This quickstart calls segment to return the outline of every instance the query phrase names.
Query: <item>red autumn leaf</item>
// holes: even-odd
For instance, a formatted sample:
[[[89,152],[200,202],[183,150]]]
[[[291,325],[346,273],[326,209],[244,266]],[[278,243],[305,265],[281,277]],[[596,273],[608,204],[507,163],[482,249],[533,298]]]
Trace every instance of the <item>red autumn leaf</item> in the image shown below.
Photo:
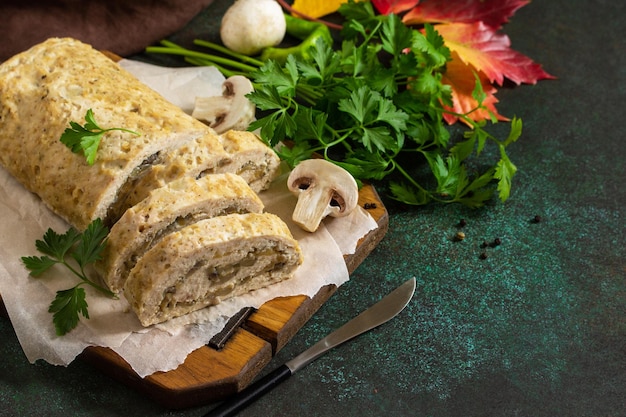
[[[399,14],[409,10],[403,17],[403,22],[407,25],[422,25],[426,23],[436,24],[435,29],[443,37],[445,45],[450,49],[453,59],[448,64],[442,80],[452,88],[453,105],[449,110],[458,114],[467,114],[470,119],[478,121],[494,117],[499,120],[509,120],[497,112],[495,105],[499,101],[494,97],[497,90],[494,84],[502,85],[505,78],[518,85],[523,83],[534,84],[539,80],[555,78],[526,56],[510,48],[510,39],[505,35],[497,32],[514,14],[520,8],[528,4],[531,0],[421,0],[371,0],[374,6],[380,14]],[[485,94],[481,109],[476,110],[479,104],[472,95],[476,81],[477,76]],[[453,114],[443,116],[450,125],[460,119]]]
[[[407,13],[403,18],[403,22],[408,25],[412,25],[428,23],[470,23],[482,21],[486,25],[495,29],[501,28],[517,10],[530,2],[530,0],[445,0],[441,1],[431,0],[425,0]],[[380,1],[383,3],[392,3],[388,1]]]
[[[539,64],[534,63],[530,58],[510,48],[510,41],[507,35],[498,33],[493,29],[480,22],[474,23],[459,23],[434,25],[434,27],[443,38],[446,46],[453,52],[457,53],[459,57],[464,63],[472,65],[475,69],[484,73],[490,82],[502,85],[505,77],[518,85],[522,83],[533,84],[542,79],[550,79],[554,77],[544,71]]]
[[[411,9],[417,5],[420,0],[371,0],[372,4],[379,13],[385,15],[392,13],[397,14],[404,12]]]
[[[490,119],[492,114],[499,120],[504,121],[510,120],[496,111],[495,105],[498,101],[495,96],[496,89],[482,73],[475,73],[472,67],[462,62],[456,53],[452,53],[452,60],[448,62],[446,71],[443,75],[442,82],[450,86],[452,90],[453,107],[444,106],[446,109],[458,114],[468,114],[469,118],[475,121]],[[479,104],[472,94],[476,84],[476,75],[481,83],[485,98],[482,102],[483,108],[477,109]],[[444,113],[444,118],[448,124],[453,124],[460,118],[454,114]]]

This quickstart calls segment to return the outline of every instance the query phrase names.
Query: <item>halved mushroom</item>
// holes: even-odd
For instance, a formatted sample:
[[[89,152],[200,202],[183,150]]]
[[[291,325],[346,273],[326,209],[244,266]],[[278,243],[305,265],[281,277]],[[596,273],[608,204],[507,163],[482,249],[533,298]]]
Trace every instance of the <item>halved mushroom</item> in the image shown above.
[[[246,130],[249,124],[255,120],[255,116],[256,106],[245,96],[249,93],[253,91],[253,86],[249,79],[243,76],[237,75],[228,78],[222,83],[223,91],[222,96],[202,97],[197,97],[195,101],[195,106],[191,116],[202,121],[210,126],[219,134],[223,133],[229,130]]]
[[[342,168],[324,159],[312,159],[302,161],[293,169],[288,178],[288,189],[299,198],[292,216],[293,221],[306,231],[313,232],[318,228],[323,218],[329,215],[333,217],[342,217],[348,214],[356,207],[358,200],[358,186],[351,174]]]

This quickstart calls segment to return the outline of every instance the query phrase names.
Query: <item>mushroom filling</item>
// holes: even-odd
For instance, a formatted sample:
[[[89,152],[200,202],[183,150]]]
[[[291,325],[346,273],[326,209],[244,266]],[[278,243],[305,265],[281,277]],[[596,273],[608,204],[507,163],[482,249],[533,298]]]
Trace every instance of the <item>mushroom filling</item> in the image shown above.
[[[252,161],[248,161],[236,169],[236,174],[241,176],[245,178],[249,182],[256,181],[265,177],[269,170],[269,165],[266,163],[259,164]]]
[[[228,158],[222,158],[224,159],[220,159],[217,163],[216,166],[211,167],[204,170],[199,173],[196,178],[197,179],[203,178],[204,176],[219,172],[219,173],[226,172],[223,168],[231,163],[231,160]]]
[[[129,200],[132,191],[146,174],[151,170],[154,165],[157,165],[163,161],[159,152],[156,153],[148,157],[139,165],[135,167],[123,185],[118,190],[115,200],[108,209],[104,223],[109,227],[116,223],[130,206]]]
[[[162,314],[168,310],[192,308],[200,301],[206,301],[205,305],[217,304],[220,298],[237,295],[236,288],[243,288],[245,283],[256,277],[268,277],[263,281],[270,282],[273,273],[283,270],[288,260],[287,255],[282,251],[269,247],[253,248],[241,254],[239,259],[229,263],[217,264],[210,264],[205,260],[198,261],[190,268],[188,272],[173,285],[164,290],[158,314]],[[234,254],[226,253],[223,257],[229,257]]]
[[[120,272],[121,276],[127,276],[129,272],[133,269],[140,258],[163,238],[168,235],[176,232],[190,225],[209,218],[228,215],[236,213],[241,214],[247,213],[247,210],[239,209],[235,205],[230,205],[222,208],[219,212],[215,213],[200,212],[190,213],[184,216],[178,216],[169,224],[158,231],[150,238],[145,240],[137,249],[123,264],[123,268]]]

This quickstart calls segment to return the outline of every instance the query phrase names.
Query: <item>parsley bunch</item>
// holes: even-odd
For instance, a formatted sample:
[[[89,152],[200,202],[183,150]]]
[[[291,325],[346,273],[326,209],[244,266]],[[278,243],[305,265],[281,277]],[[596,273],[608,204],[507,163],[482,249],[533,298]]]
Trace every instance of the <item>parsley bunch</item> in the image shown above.
[[[442,38],[431,26],[425,25],[425,33],[406,27],[397,15],[376,15],[370,3],[346,3],[338,10],[346,19],[342,33],[341,49],[334,50],[332,46],[321,41],[310,51],[311,59],[289,56],[284,65],[271,60],[251,74],[256,90],[247,96],[265,114],[250,126],[250,130],[260,129],[261,135],[271,147],[286,139],[294,145],[278,149],[280,157],[292,165],[317,153],[343,167],[359,180],[381,180],[389,176],[389,190],[393,198],[408,204],[419,205],[431,202],[459,202],[475,208],[482,205],[493,195],[492,181],[496,180],[500,199],[504,201],[508,198],[516,168],[506,154],[506,148],[520,136],[522,125],[520,119],[512,119],[510,135],[504,140],[499,140],[484,129],[484,123],[474,122],[466,115],[457,115],[473,127],[461,140],[452,145],[450,132],[444,127],[444,105],[451,105],[451,90],[441,82],[441,75],[450,56]],[[472,155],[479,156],[489,141],[499,148],[500,158],[496,165],[471,175],[466,163]],[[430,179],[409,170],[422,162],[430,168]],[[478,82],[473,96],[481,103],[485,95]]]
[[[290,146],[277,148],[278,155],[292,166],[316,153],[346,169],[359,181],[386,181],[392,198],[410,205],[422,205],[430,202],[461,203],[471,207],[480,207],[493,197],[495,189],[503,202],[508,199],[516,169],[506,152],[507,147],[521,137],[522,121],[513,117],[508,136],[502,140],[485,131],[486,121],[476,122],[466,114],[451,113],[472,127],[460,137],[454,139],[443,118],[452,106],[451,89],[440,81],[451,55],[443,39],[430,24],[424,25],[424,32],[406,26],[397,15],[377,15],[369,1],[355,2],[351,0],[338,9],[344,20],[339,44],[331,44],[326,37],[319,37],[306,53],[291,54],[280,59],[263,60],[242,56],[210,42],[195,40],[196,45],[212,49],[233,59],[186,49],[169,41],[161,41],[163,47],[149,47],[146,52],[179,55],[194,65],[216,65],[226,75],[242,74],[252,79],[255,90],[247,96],[259,109],[258,119],[250,125],[249,130],[260,129],[261,138],[272,147],[286,141]],[[494,146],[499,159],[490,166],[483,161],[487,144]],[[486,96],[478,79],[472,96],[479,103],[483,103]],[[475,110],[486,108],[480,104]],[[492,115],[491,123],[498,120]]]
[[[95,219],[82,234],[72,227],[65,234],[59,234],[50,228],[44,235],[42,240],[36,240],[36,249],[45,255],[40,257],[35,256],[21,257],[22,261],[32,276],[39,277],[54,265],[59,264],[63,265],[79,278],[81,282],[69,289],[57,291],[56,296],[50,305],[48,311],[53,314],[53,321],[57,335],[64,335],[76,327],[79,320],[79,314],[88,319],[89,317],[85,290],[80,285],[88,284],[112,298],[118,298],[114,293],[90,280],[87,276],[85,270],[86,266],[95,262],[101,258],[101,254],[105,247],[108,229],[100,219]],[[67,261],[68,256],[72,258],[78,266],[78,270]]]

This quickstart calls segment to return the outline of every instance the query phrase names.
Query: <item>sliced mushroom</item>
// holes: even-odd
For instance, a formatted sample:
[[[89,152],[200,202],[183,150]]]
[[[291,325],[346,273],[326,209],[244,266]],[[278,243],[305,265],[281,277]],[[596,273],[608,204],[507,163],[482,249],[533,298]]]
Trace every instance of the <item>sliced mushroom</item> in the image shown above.
[[[253,91],[253,86],[249,79],[243,76],[237,75],[226,79],[222,85],[223,91],[222,96],[202,97],[197,97],[195,101],[195,106],[191,116],[202,121],[210,126],[219,134],[223,133],[229,130],[246,130],[249,124],[255,120],[255,116],[256,106],[245,96],[249,93]]]
[[[299,198],[292,216],[293,221],[306,231],[313,232],[318,228],[323,218],[329,215],[333,217],[342,217],[348,214],[356,207],[358,200],[358,186],[351,174],[337,165],[323,159],[309,159],[301,162],[293,169],[288,178],[288,189]]]

